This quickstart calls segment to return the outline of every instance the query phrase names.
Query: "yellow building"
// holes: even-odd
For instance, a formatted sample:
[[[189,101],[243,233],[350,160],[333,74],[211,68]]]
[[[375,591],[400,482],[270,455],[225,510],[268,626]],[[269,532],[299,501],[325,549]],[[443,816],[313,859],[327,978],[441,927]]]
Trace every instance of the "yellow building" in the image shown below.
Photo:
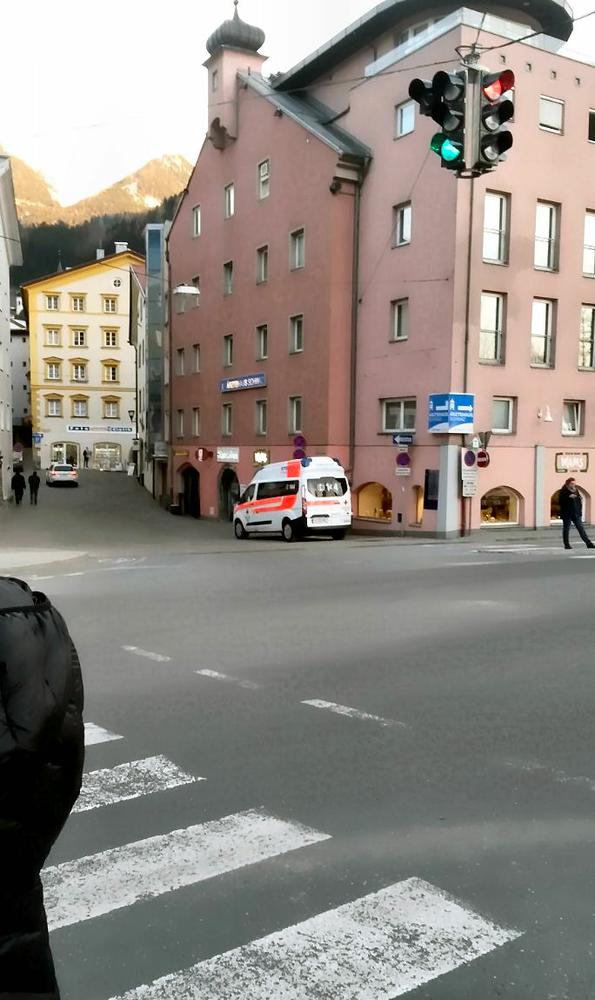
[[[51,462],[65,462],[82,466],[87,451],[90,466],[99,469],[123,470],[130,458],[136,429],[135,398],[136,354],[129,341],[130,265],[144,265],[144,260],[124,244],[116,244],[117,252],[94,261],[29,282],[22,288],[30,335],[31,411],[33,427],[33,454],[41,468],[47,468]]]

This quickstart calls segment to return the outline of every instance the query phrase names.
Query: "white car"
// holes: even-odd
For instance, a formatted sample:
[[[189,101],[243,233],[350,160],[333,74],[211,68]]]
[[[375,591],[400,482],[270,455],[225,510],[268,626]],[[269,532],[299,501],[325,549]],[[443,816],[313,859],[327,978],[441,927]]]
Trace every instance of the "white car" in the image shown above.
[[[74,486],[78,486],[78,471],[72,464],[64,464],[52,463],[46,472],[46,485],[51,486],[60,483]]]

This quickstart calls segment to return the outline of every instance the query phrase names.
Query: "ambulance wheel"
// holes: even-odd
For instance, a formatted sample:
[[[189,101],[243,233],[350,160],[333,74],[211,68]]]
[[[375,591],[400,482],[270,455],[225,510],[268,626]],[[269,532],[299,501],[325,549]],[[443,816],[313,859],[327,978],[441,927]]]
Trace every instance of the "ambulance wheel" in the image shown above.
[[[283,523],[282,528],[282,536],[285,541],[289,543],[293,542],[296,536],[295,531],[293,525],[291,521],[286,519]]]
[[[336,529],[331,532],[331,538],[334,540],[344,540],[346,532],[345,529]]]
[[[247,539],[248,535],[242,523],[239,519],[236,519],[234,523],[234,532],[236,539],[240,540]]]

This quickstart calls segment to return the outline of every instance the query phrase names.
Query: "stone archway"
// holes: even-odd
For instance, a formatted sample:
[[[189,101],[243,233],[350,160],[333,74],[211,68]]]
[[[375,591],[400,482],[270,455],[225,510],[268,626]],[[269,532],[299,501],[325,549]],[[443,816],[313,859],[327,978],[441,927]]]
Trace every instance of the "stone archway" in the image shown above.
[[[219,480],[219,516],[221,520],[232,521],[234,504],[238,502],[240,494],[240,484],[236,473],[233,468],[227,467],[222,470]]]
[[[192,517],[199,520],[201,516],[200,497],[200,474],[197,469],[192,466],[187,466],[180,471],[182,483],[183,513],[187,516]]]

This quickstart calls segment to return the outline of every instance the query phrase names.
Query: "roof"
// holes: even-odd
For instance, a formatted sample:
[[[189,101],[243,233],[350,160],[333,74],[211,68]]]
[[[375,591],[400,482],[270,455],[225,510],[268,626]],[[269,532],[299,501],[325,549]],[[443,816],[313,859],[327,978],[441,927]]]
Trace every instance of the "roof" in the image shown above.
[[[7,258],[9,266],[20,266],[23,262],[12,174],[10,161],[9,157],[0,155],[0,225],[3,237],[6,241]]]
[[[346,28],[287,72],[276,79],[274,86],[277,91],[294,90],[307,86],[368,45],[375,39],[408,18],[414,16],[422,20],[426,10],[435,17],[443,6],[445,14],[451,12],[456,5],[450,0],[385,0]],[[509,9],[511,19],[531,24],[536,21],[546,34],[566,41],[573,31],[572,12],[565,0],[500,0],[498,13],[503,18],[505,9]]]
[[[110,266],[109,262],[117,259],[134,258],[134,262],[144,264],[145,258],[134,251],[130,250],[126,250],[84,263],[84,264],[74,266],[66,270],[56,271],[24,283],[20,287],[25,290],[39,284],[43,284],[52,279],[59,277],[64,280],[69,280],[70,276],[88,268],[96,266]],[[129,270],[125,266],[122,270]]]
[[[372,150],[347,131],[334,124],[333,120],[337,118],[337,111],[304,93],[295,93],[289,94],[278,91],[259,74],[253,72],[238,74],[245,83],[285,114],[329,146],[340,156],[366,164],[372,157]]]

